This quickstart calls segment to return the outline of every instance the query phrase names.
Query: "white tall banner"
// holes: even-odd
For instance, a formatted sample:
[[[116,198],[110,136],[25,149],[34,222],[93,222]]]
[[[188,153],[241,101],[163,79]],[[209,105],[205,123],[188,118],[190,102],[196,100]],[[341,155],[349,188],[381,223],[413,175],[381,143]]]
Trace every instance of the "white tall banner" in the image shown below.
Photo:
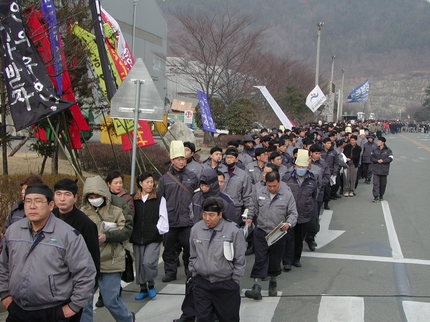
[[[255,86],[253,87],[258,88],[266,99],[269,104],[281,122],[285,129],[291,129],[295,126],[294,125],[288,118],[274,99],[265,86]]]
[[[327,100],[327,98],[322,91],[318,85],[316,85],[314,89],[308,95],[306,100],[306,104],[310,109],[313,113]]]

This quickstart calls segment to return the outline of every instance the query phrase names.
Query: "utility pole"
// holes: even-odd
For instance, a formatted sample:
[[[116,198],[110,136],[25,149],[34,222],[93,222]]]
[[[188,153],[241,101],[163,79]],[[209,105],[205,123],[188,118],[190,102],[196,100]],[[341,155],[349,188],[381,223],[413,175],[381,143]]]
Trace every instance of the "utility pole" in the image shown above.
[[[332,90],[333,86],[334,68],[334,61],[336,57],[334,54],[332,57],[331,76],[329,87],[329,102],[327,120],[328,122],[332,122],[333,121],[334,105],[334,94]]]
[[[343,101],[344,81],[344,77],[346,69],[342,69],[342,80],[341,84],[340,99],[338,103],[338,109],[339,115],[338,120],[340,120],[341,119],[343,114],[342,115],[343,109]]]
[[[318,22],[317,25],[317,44],[316,63],[316,67],[315,82],[315,86],[318,85],[319,79],[319,62],[320,50],[320,46],[321,30],[324,24],[324,22]]]

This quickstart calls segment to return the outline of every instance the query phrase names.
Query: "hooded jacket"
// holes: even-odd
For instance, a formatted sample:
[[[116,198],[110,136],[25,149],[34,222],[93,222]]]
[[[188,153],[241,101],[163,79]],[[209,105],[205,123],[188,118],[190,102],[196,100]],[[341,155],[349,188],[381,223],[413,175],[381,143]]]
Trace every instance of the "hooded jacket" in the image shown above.
[[[86,179],[83,190],[83,203],[80,209],[96,224],[99,234],[106,234],[106,241],[100,245],[100,273],[107,273],[121,272],[125,270],[125,250],[121,243],[125,242],[130,238],[133,227],[133,221],[130,210],[125,200],[117,196],[110,193],[109,189],[103,179],[99,175]],[[96,208],[88,202],[88,194],[98,194],[104,198],[104,202],[100,207]],[[117,224],[117,228],[109,231],[104,231],[102,225],[102,221]]]
[[[204,169],[201,175],[199,180],[206,182],[209,186],[209,190],[205,193],[199,190],[194,194],[193,201],[193,207],[194,223],[196,223],[202,219],[202,212],[203,214],[202,205],[204,200],[209,197],[218,197],[222,198],[224,204],[223,217],[233,222],[237,222],[236,210],[235,208],[234,201],[226,194],[220,191],[217,174],[214,169]]]

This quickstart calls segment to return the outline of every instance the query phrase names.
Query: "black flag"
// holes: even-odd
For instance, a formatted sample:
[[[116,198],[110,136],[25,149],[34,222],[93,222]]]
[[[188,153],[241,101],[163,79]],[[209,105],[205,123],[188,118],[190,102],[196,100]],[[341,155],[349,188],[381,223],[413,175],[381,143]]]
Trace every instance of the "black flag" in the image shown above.
[[[11,113],[16,130],[20,130],[68,108],[75,103],[60,99],[57,95],[54,87],[46,71],[45,65],[36,50],[33,44],[27,36],[20,6],[17,0],[0,0],[0,37],[2,45],[4,76],[6,81],[6,85]]]

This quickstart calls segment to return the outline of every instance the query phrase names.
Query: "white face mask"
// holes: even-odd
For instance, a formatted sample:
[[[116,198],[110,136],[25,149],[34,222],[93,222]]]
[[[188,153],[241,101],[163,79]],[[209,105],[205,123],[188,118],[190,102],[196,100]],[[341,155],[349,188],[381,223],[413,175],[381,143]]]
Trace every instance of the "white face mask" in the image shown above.
[[[103,196],[95,199],[88,199],[89,203],[95,207],[99,207],[103,204],[104,200]]]

